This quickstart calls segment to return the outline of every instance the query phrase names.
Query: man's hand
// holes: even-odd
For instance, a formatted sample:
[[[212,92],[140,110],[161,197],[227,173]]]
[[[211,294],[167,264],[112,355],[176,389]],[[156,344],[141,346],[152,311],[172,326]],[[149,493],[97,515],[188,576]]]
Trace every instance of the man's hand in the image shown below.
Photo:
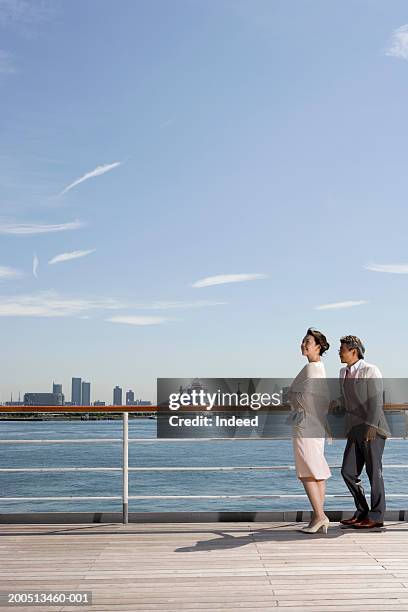
[[[334,416],[339,417],[344,416],[345,413],[344,408],[337,400],[331,400],[329,406],[329,410]]]
[[[377,434],[377,428],[372,426],[369,426],[366,433],[364,440],[365,441],[371,441],[375,439]]]

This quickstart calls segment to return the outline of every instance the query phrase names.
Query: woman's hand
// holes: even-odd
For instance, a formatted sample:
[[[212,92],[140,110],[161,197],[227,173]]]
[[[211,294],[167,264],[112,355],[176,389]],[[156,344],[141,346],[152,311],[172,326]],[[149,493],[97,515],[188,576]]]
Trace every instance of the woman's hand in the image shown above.
[[[344,407],[340,405],[340,403],[336,400],[331,400],[330,404],[329,405],[329,411],[333,413],[334,416],[339,417],[344,416],[345,412]]]

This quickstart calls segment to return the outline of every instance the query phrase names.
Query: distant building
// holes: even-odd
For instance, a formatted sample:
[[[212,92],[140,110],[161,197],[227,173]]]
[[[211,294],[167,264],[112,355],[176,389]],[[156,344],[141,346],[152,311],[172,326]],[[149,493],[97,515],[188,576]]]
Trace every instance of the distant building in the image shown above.
[[[289,404],[289,397],[290,387],[283,387],[282,390],[282,404],[285,405]]]
[[[24,406],[63,406],[63,395],[58,393],[24,393]]]
[[[57,384],[53,382],[53,394],[57,396],[59,396],[60,399],[56,405],[63,405],[65,404],[64,399],[65,399],[63,394],[62,391],[62,384]]]
[[[127,406],[131,406],[135,405],[135,396],[133,391],[131,390],[130,390],[126,392],[126,404]]]
[[[62,394],[62,384],[54,383],[53,381],[53,393]]]
[[[122,388],[121,388],[118,386],[116,386],[113,390],[113,405],[118,406],[122,406]]]
[[[13,394],[11,393],[9,401],[6,401],[4,405],[9,406],[23,406],[24,404],[25,403],[21,401],[20,392],[19,394],[18,401],[14,401],[13,398]]]
[[[107,404],[103,401],[97,400],[93,402],[93,406],[104,406]]]
[[[81,378],[74,378],[73,376],[72,380],[72,384],[71,399],[72,404],[78,406],[82,405],[82,391],[81,382],[82,382]]]
[[[90,400],[91,394],[91,387],[90,382],[88,382],[82,381],[82,385],[81,390],[82,395],[81,399],[82,405],[86,406],[90,406],[91,404]]]
[[[191,395],[193,391],[196,391],[196,393],[200,393],[203,390],[204,394],[208,393],[208,388],[204,385],[202,384],[198,378],[196,378],[192,380],[191,384],[184,388],[180,385],[179,392],[191,396]],[[236,391],[242,392],[238,385],[238,390]]]
[[[144,406],[151,406],[152,404],[152,402],[151,401],[143,400],[140,399],[136,401],[135,405]]]

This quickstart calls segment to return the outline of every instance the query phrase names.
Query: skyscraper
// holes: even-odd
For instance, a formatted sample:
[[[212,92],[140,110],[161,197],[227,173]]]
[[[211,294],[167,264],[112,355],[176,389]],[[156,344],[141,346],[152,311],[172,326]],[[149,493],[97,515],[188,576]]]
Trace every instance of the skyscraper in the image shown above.
[[[56,394],[62,394],[62,384],[54,383],[53,381],[53,393]]]
[[[65,401],[64,394],[63,396],[62,389],[62,384],[54,383],[53,381],[53,392],[52,392],[56,399],[57,404],[55,405],[64,405]]]
[[[75,405],[80,406],[81,404],[82,395],[81,390],[81,378],[74,378],[73,376],[72,381],[72,385],[71,400],[74,406]]]
[[[116,386],[113,390],[113,405],[118,406],[122,406],[122,388],[121,388],[118,386]]]
[[[82,405],[86,406],[90,406],[91,404],[90,400],[91,394],[91,387],[90,382],[88,382],[82,381]]]
[[[133,391],[132,390],[128,390],[126,393],[126,404],[127,406],[131,406],[135,405],[135,396]]]

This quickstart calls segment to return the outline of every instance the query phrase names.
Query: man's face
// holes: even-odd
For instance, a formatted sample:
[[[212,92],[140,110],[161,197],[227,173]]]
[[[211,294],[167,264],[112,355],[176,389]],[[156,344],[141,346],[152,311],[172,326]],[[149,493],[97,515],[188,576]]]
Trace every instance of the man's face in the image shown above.
[[[351,364],[357,361],[358,359],[358,354],[357,349],[353,348],[349,348],[348,344],[342,343],[340,345],[339,351],[339,355],[341,363]]]

